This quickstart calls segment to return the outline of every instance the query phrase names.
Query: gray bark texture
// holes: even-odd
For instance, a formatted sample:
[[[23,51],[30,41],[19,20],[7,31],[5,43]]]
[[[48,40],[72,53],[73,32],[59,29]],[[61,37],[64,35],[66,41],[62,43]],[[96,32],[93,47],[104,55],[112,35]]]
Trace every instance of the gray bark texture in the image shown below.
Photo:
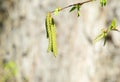
[[[46,37],[45,26],[45,18],[48,11],[51,11],[58,7],[64,7],[67,5],[79,2],[82,2],[86,0],[0,0],[0,60],[7,62],[11,60],[15,61],[17,66],[18,72],[14,79],[9,80],[6,82],[120,82],[120,32],[110,32],[107,43],[104,47],[103,45],[103,41],[98,42],[95,44],[92,42],[99,33],[101,29],[107,27],[114,18],[118,19],[117,20],[117,25],[120,30],[120,0],[108,0],[107,4],[108,5],[102,8],[99,3],[99,0],[93,2],[87,3],[81,6],[81,14],[78,19],[76,12],[69,13],[69,9],[60,12],[58,16],[54,16],[55,21],[57,29],[57,40],[58,52],[58,56],[55,58],[52,53],[47,53],[48,41]],[[2,69],[0,66],[0,72]]]

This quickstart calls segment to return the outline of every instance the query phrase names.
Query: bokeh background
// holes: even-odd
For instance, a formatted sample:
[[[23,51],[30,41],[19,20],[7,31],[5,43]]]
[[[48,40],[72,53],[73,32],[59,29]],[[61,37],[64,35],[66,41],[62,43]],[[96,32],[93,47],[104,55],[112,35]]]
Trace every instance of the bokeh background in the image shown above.
[[[53,10],[58,7],[63,7],[67,5],[79,2],[82,2],[86,0],[0,0],[0,82],[120,82],[120,32],[110,32],[106,46],[103,46],[103,41],[98,42],[95,44],[93,44],[93,41],[102,28],[108,27],[112,19],[116,18],[118,27],[120,30],[120,0],[108,0],[107,5],[103,9],[100,5],[99,0],[82,5],[81,10],[81,14],[78,19],[76,12],[69,13],[69,8],[59,13],[59,15],[54,17],[57,29],[57,36],[58,56],[55,58],[52,53],[47,53],[48,41],[46,37],[45,27],[44,23],[47,12]]]

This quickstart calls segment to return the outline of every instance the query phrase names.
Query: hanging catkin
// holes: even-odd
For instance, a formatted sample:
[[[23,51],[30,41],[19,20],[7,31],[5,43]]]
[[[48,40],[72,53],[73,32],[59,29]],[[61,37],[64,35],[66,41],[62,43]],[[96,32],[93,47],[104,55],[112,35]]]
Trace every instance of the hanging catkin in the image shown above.
[[[48,52],[51,52],[49,51],[53,52],[54,56],[58,55],[57,54],[57,50],[56,39],[56,29],[53,18],[52,17],[50,13],[48,13],[46,17],[46,22],[45,20],[46,26],[46,31],[47,37],[49,40],[48,48]]]
[[[52,47],[54,56],[58,55],[57,54],[57,50],[56,37],[56,29],[53,18],[52,19],[51,31],[52,35]]]
[[[52,41],[51,28],[52,21],[51,14],[49,12],[46,17],[46,31],[47,37],[49,41],[48,47],[48,51],[49,53],[52,49]]]

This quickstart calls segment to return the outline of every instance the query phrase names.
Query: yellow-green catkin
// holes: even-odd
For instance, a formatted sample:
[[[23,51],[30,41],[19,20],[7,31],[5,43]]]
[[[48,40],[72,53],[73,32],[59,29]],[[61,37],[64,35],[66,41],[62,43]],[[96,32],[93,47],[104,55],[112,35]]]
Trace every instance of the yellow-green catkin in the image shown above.
[[[47,51],[50,52],[52,49],[52,37],[51,30],[52,18],[50,13],[48,13],[46,17],[46,26],[48,27],[46,27],[48,35],[47,35],[49,40],[48,49]]]
[[[56,36],[56,29],[53,18],[52,20],[51,30],[52,36],[52,44],[53,52],[54,56],[57,56],[57,49]]]
[[[45,22],[46,26],[46,30],[47,38],[49,38],[50,27],[50,23],[51,15],[52,14],[48,13],[47,14]]]
[[[52,19],[51,13],[48,13],[46,17],[46,22],[45,20],[46,24],[45,22],[46,26],[46,30],[48,40],[49,38],[48,50],[46,51],[51,52],[49,51],[53,52],[54,56],[58,55],[57,54],[57,49],[56,36],[56,29],[53,18]]]

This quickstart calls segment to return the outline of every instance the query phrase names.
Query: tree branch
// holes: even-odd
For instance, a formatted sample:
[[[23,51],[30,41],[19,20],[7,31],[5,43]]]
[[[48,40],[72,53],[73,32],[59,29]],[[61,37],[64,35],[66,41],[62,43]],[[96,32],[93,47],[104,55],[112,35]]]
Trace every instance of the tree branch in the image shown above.
[[[86,3],[88,3],[93,1],[95,0],[90,0],[86,1],[79,3],[72,4],[67,6],[60,9],[59,11],[61,11],[68,8],[76,5],[80,5],[80,6]],[[49,13],[54,13],[56,11],[54,10]]]

